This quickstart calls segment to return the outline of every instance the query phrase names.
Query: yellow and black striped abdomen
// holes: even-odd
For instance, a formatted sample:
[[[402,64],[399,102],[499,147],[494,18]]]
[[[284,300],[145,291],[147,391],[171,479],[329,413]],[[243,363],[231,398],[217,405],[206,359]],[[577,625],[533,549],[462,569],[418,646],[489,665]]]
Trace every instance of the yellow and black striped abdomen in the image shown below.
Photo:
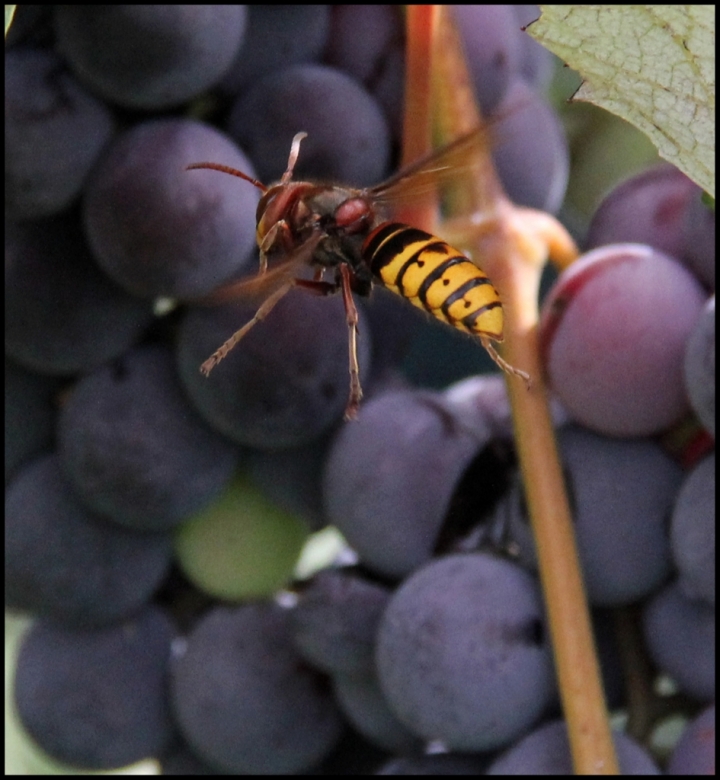
[[[374,229],[364,242],[362,253],[372,272],[385,286],[442,321],[474,335],[486,336],[496,341],[502,341],[503,317],[502,306],[497,292],[485,274],[463,254],[440,239],[424,231],[401,224],[386,222]]]

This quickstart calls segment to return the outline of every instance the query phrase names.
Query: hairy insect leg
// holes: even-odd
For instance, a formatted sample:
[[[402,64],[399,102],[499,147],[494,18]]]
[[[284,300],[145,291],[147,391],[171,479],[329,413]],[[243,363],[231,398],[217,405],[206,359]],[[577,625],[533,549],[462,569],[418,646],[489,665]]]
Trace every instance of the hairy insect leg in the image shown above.
[[[266,317],[280,300],[284,297],[295,284],[295,280],[290,280],[279,288],[264,301],[250,321],[237,331],[217,350],[201,365],[200,370],[207,377],[210,372],[236,345],[247,333],[251,328]]]
[[[342,290],[349,336],[349,361],[350,383],[350,394],[345,413],[345,420],[352,420],[357,416],[359,405],[362,398],[362,392],[359,375],[359,367],[357,355],[358,313],[352,296],[351,283],[351,269],[343,262],[340,267],[342,283]]]
[[[349,356],[350,390],[349,398],[345,413],[345,419],[350,420],[356,418],[360,402],[363,396],[359,377],[359,365],[357,355],[358,312],[352,296],[351,271],[345,263],[339,265],[340,270],[343,299],[349,332]],[[295,279],[295,285],[318,295],[331,295],[338,291],[339,284],[317,280]]]
[[[481,336],[481,343],[495,363],[505,372],[519,377],[524,381],[528,390],[531,388],[532,383],[529,374],[513,366],[505,361],[497,352],[492,345],[487,337]]]

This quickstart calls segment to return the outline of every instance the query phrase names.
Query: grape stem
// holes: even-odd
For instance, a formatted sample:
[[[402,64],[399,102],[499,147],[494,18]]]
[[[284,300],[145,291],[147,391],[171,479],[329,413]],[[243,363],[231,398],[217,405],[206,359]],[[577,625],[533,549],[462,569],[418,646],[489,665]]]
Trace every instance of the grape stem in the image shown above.
[[[515,206],[507,199],[493,167],[488,149],[486,159],[475,168],[474,185],[461,184],[451,204],[452,212],[466,215],[441,226],[413,221],[419,227],[430,230],[463,249],[471,248],[471,255],[498,289],[505,313],[505,360],[531,374],[531,390],[511,376],[508,385],[513,411],[517,448],[537,550],[540,573],[575,772],[579,774],[618,774],[618,769],[594,647],[588,608],[576,550],[574,532],[555,441],[537,342],[539,279],[547,256],[563,268],[575,259],[578,250],[564,228],[551,215]],[[447,7],[407,6],[407,68],[406,109],[415,111],[405,128],[407,134],[419,134],[421,145],[433,118],[437,118],[442,142],[447,142],[481,124],[459,37]],[[408,92],[433,86],[433,116],[423,114],[424,101],[412,99]],[[428,121],[427,128],[419,128],[419,121]],[[405,141],[416,145],[418,140],[405,137]]]

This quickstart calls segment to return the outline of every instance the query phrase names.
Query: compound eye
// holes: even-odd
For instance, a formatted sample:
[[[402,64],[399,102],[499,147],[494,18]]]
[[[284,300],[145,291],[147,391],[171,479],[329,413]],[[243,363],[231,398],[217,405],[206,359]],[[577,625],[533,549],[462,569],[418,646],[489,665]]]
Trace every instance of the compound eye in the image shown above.
[[[357,197],[347,199],[336,209],[334,217],[337,225],[344,228],[350,233],[359,231],[366,225],[371,216],[371,211],[370,206],[365,198]]]

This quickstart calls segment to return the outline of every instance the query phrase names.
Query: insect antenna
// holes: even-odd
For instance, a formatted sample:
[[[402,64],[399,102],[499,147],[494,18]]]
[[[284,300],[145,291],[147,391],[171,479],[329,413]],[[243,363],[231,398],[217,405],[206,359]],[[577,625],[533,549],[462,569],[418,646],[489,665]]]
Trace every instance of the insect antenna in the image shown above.
[[[300,145],[302,140],[307,137],[307,132],[299,132],[294,137],[292,141],[287,168],[281,179],[281,184],[285,184],[291,180],[293,171],[298,158]]]
[[[202,162],[188,165],[185,170],[200,169],[209,169],[227,173],[240,178],[254,185],[264,193],[268,191],[268,187],[257,180],[232,167],[210,162]]]

